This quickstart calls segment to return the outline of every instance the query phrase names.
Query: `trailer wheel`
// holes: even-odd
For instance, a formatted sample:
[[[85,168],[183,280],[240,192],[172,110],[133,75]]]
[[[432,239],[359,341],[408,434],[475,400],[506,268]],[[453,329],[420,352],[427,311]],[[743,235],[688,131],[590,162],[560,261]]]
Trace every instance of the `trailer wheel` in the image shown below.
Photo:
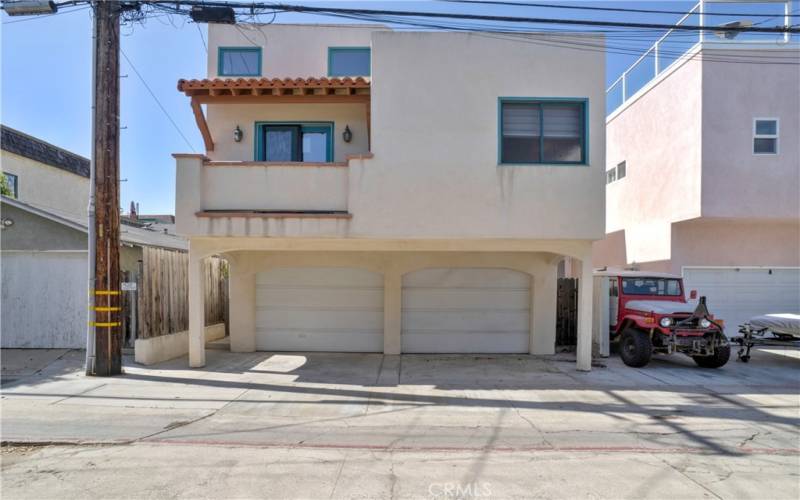
[[[724,365],[728,362],[730,355],[730,346],[728,345],[717,347],[714,355],[708,356],[692,356],[697,365],[704,368],[718,368]],[[743,359],[744,363],[748,361]]]
[[[627,329],[622,333],[619,344],[620,352],[620,356],[625,364],[632,367],[642,367],[648,364],[652,355],[652,344],[650,338],[646,333],[633,329]]]

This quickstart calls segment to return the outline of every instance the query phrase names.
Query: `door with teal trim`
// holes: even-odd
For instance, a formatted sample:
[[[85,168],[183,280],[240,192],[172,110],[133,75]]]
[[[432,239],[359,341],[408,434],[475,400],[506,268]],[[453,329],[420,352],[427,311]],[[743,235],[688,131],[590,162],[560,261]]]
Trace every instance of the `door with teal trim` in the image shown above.
[[[301,130],[301,126],[287,125],[271,125],[263,127],[264,161],[276,162],[287,161],[300,161],[299,138]]]
[[[318,162],[323,163],[332,161],[332,125],[278,124],[265,124],[260,126],[260,151],[257,151],[257,159],[261,161],[278,162]]]

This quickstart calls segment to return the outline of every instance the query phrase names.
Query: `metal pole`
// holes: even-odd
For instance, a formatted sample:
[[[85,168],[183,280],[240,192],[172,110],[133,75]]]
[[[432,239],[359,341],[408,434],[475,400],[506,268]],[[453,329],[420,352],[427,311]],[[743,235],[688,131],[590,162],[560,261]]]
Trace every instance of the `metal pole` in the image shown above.
[[[88,292],[88,313],[86,337],[85,375],[94,375],[95,347],[95,325],[96,316],[94,308],[95,304],[94,286],[95,280],[95,251],[96,243],[95,220],[95,193],[94,189],[95,183],[95,147],[92,147],[90,158],[90,183],[87,226],[88,234],[88,258],[87,262],[88,274],[87,288]],[[96,132],[95,128],[96,116],[96,97],[94,96],[97,86],[96,79],[97,18],[96,15],[93,19],[92,55],[92,82],[93,96],[91,112],[91,127],[92,145],[96,143]]]

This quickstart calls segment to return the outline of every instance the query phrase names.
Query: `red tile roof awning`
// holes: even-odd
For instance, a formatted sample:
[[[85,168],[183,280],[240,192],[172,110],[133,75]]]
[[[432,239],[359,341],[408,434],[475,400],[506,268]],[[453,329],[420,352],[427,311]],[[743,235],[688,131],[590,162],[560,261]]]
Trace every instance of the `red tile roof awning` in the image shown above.
[[[370,79],[362,77],[311,77],[307,78],[227,78],[179,80],[176,88],[191,99],[191,105],[198,127],[202,134],[207,151],[214,151],[214,143],[201,106],[203,104],[227,104],[312,103],[349,103],[366,104],[367,129],[369,134],[370,122]]]
[[[370,83],[369,79],[362,77],[319,77],[307,78],[257,78],[203,79],[179,80],[177,88],[188,96],[281,96],[304,95],[369,95]]]

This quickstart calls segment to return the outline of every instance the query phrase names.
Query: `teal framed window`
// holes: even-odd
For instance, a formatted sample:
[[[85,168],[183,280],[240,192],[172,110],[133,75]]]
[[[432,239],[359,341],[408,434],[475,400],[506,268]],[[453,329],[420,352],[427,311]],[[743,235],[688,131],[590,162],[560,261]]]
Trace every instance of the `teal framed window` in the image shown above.
[[[328,76],[334,77],[355,76],[370,76],[371,72],[371,49],[368,47],[328,47]]]
[[[261,76],[262,68],[262,53],[260,47],[219,47],[218,52],[218,76]]]
[[[588,145],[588,99],[582,98],[500,98],[498,106],[499,121],[498,144],[498,162],[503,164],[586,165]]]
[[[333,132],[334,124],[330,122],[257,122],[255,129],[255,161],[284,162],[307,162],[324,163],[333,161]]]

